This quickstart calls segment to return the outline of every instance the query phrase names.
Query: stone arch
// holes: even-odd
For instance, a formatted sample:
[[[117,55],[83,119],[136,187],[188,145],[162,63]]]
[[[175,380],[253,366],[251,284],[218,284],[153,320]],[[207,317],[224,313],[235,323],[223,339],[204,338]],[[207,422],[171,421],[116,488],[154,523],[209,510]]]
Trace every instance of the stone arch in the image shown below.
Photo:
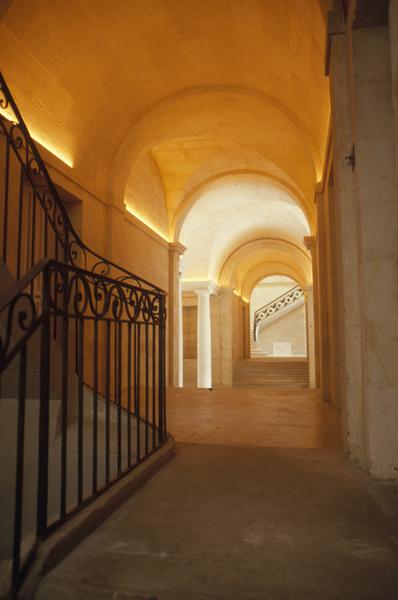
[[[242,297],[249,299],[253,290],[260,281],[267,277],[279,275],[289,277],[303,287],[305,287],[307,283],[299,271],[290,265],[282,263],[265,263],[260,265],[248,273],[242,287]]]
[[[254,269],[268,263],[279,263],[283,265],[287,265],[296,272],[297,278],[305,284],[310,286],[312,279],[312,266],[311,259],[307,251],[291,241],[275,238],[264,238],[255,240],[236,249],[226,260],[221,270],[219,278],[220,284],[227,287],[233,287],[241,294],[248,273]]]
[[[133,126],[120,147],[113,164],[109,187],[110,202],[122,204],[124,200],[129,201],[125,196],[132,167],[142,153],[151,152],[165,142],[175,139],[180,139],[187,135],[196,138],[203,136],[210,130],[218,129],[219,135],[224,136],[228,143],[233,139],[241,139],[241,144],[246,139],[248,144],[263,147],[264,160],[274,161],[287,185],[295,182],[300,193],[310,207],[313,185],[321,167],[316,156],[318,152],[309,133],[299,119],[276,99],[253,90],[236,86],[213,86],[201,88],[195,88],[173,96],[161,102],[145,113]],[[280,147],[279,138],[284,139],[284,157],[276,152],[276,147]],[[293,154],[289,159],[290,146]],[[278,139],[278,144],[274,144],[273,139]],[[224,114],[224,120],[220,118],[220,114]],[[235,113],[239,118],[232,118]],[[236,125],[239,121],[241,130]],[[262,128],[258,123],[265,123]],[[298,164],[296,156],[300,156]]]
[[[203,181],[189,192],[184,199],[175,212],[170,227],[170,233],[171,237],[175,242],[179,241],[182,225],[190,210],[199,199],[204,190],[215,182],[232,176],[249,175],[263,177],[264,181],[271,182],[277,187],[279,187],[292,197],[303,211],[310,228],[311,234],[314,232],[316,226],[314,216],[309,210],[305,200],[298,190],[275,175],[266,171],[251,169],[238,169],[236,170],[230,170],[221,172]]]

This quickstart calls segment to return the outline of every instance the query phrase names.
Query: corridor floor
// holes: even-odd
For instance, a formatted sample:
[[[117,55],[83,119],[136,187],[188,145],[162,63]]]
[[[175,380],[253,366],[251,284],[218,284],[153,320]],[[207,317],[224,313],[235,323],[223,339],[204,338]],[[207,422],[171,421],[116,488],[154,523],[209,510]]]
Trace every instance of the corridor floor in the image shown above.
[[[204,393],[201,411],[195,406],[197,414],[207,413],[209,422],[195,442],[179,441],[184,435],[183,418],[177,409],[183,397],[170,401],[169,430],[177,435],[177,455],[152,479],[54,569],[44,580],[35,596],[36,600],[92,600],[96,599],[141,600],[396,600],[398,586],[398,550],[389,534],[388,522],[370,492],[367,477],[344,461],[334,439],[322,444],[321,438],[302,433],[303,446],[299,447],[299,438],[286,430],[284,447],[266,447],[265,432],[259,425],[252,436],[242,438],[233,434],[231,422],[218,438],[213,428]],[[280,405],[298,411],[297,397],[285,396]],[[195,418],[185,406],[185,417],[191,424],[193,436]],[[308,397],[307,401],[317,406],[319,399]],[[216,416],[222,417],[221,397]],[[237,419],[244,430],[248,421]],[[299,402],[305,403],[304,395]]]
[[[179,388],[169,393],[167,411],[169,428],[177,442],[183,442],[240,446],[316,448],[338,448],[340,444],[340,417],[331,405],[322,401],[317,390],[266,390],[233,388],[208,390]]]

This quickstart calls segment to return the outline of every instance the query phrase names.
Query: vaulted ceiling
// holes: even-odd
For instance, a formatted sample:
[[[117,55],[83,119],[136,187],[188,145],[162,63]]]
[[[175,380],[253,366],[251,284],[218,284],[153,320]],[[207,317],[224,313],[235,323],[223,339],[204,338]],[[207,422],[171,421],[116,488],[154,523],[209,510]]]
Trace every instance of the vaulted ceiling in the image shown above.
[[[312,230],[315,226],[313,200],[315,187],[322,175],[329,121],[328,81],[324,76],[325,29],[324,2],[312,0],[116,0],[12,0],[3,16],[0,31],[1,67],[32,130],[41,141],[73,166],[58,165],[69,175],[106,200],[140,214],[167,237],[175,236],[181,214],[188,214],[200,190],[220,178],[251,172],[275,183],[274,195],[282,188],[293,197],[306,216]]]
[[[227,286],[242,289],[242,277],[236,277],[236,270],[230,268],[232,264],[237,266],[236,256],[243,257],[246,271],[252,270],[254,255],[254,240],[260,251],[260,260],[274,260],[274,255],[267,255],[269,248],[282,250],[300,258],[296,251],[302,245],[303,237],[309,235],[310,231],[304,212],[297,204],[291,194],[276,185],[273,181],[258,175],[240,174],[232,174],[218,179],[201,190],[182,222],[179,238],[187,248],[184,257],[184,278],[209,279],[220,282]],[[305,261],[306,252],[302,250],[303,260]]]

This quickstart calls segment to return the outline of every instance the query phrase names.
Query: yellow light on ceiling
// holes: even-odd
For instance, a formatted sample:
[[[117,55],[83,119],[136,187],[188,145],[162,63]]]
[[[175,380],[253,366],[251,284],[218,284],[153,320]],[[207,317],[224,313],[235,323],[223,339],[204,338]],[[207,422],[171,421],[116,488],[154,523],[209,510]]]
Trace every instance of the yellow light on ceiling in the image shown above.
[[[41,137],[37,132],[33,132],[29,130],[30,135],[32,139],[38,143],[49,152],[69,167],[73,168],[74,165],[72,159],[66,154],[62,151],[50,144]],[[0,108],[0,114],[4,117],[9,121],[16,123],[16,118],[10,110]]]
[[[243,296],[236,290],[234,290],[234,294],[238,297],[242,299],[244,302],[249,303],[249,300]]]
[[[62,151],[56,148],[43,139],[40,135],[35,132],[31,133],[31,137],[37,142],[44,148],[58,159],[68,166],[68,167],[73,168],[74,164],[71,158],[66,154]]]
[[[0,115],[1,115],[7,119],[9,121],[14,121],[15,123],[15,118],[13,114],[10,109],[5,109],[0,107]]]
[[[182,278],[181,280],[182,282],[191,283],[207,283],[211,281],[213,283],[215,283],[215,285],[219,286],[218,282],[213,282],[215,281],[207,279],[187,278]]]
[[[168,236],[163,232],[144,216],[136,211],[134,208],[134,210],[126,204],[125,203],[126,210],[135,217],[135,218],[146,226],[159,236],[165,240],[165,241],[170,242],[170,240]]]

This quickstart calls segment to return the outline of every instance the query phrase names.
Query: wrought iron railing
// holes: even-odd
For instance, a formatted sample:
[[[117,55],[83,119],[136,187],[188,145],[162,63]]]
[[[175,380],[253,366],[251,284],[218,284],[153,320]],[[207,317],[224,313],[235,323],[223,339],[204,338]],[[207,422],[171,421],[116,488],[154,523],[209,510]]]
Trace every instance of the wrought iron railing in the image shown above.
[[[301,286],[297,285],[267,304],[255,311],[253,322],[253,333],[254,341],[256,341],[259,329],[263,325],[273,317],[304,296],[304,291]]]
[[[0,219],[1,231],[0,257],[15,278],[20,279],[41,258],[52,258],[95,272],[151,289],[160,289],[149,282],[94,252],[85,245],[76,232],[68,216],[64,205],[22,117],[2,74],[0,72],[0,130],[4,135],[0,135],[0,158],[2,162],[2,202]]]
[[[2,78],[0,84],[4,99],[0,103],[5,110],[11,106],[18,123],[0,116],[5,144],[1,155],[1,251],[0,263],[10,281],[8,292],[0,294],[0,496],[3,500],[0,529],[0,587],[11,595],[18,589],[38,545],[69,518],[163,445],[167,438],[165,394],[165,293],[157,287],[91,252],[76,235],[56,190]]]

